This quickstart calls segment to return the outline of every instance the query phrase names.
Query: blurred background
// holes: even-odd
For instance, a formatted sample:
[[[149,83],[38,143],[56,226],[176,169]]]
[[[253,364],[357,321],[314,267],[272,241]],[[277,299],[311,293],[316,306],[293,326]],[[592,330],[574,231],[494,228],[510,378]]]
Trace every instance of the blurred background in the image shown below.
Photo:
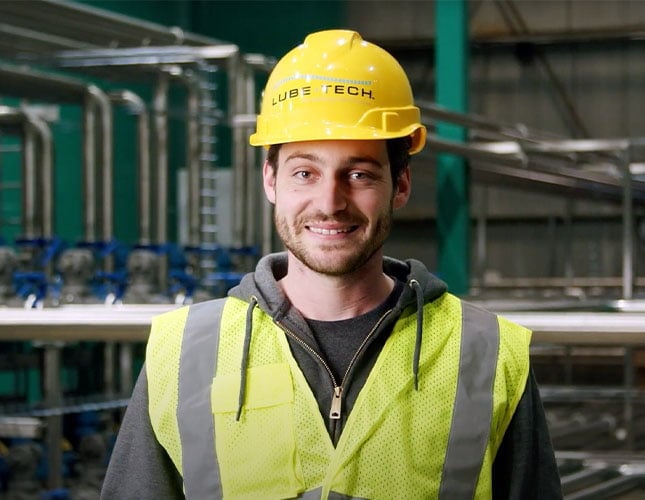
[[[532,361],[542,392],[567,498],[644,498],[645,436],[645,117],[645,2],[638,0],[399,0],[248,1],[162,0],[102,1],[0,0],[0,377],[0,493],[8,498],[96,498],[122,413],[143,360],[143,350],[151,316],[168,309],[225,295],[264,253],[281,250],[259,182],[263,151],[248,146],[266,77],[278,58],[315,30],[349,28],[390,51],[407,71],[429,135],[426,150],[413,158],[413,195],[408,206],[397,212],[387,255],[419,259],[449,284],[452,292],[503,314],[533,330]]]

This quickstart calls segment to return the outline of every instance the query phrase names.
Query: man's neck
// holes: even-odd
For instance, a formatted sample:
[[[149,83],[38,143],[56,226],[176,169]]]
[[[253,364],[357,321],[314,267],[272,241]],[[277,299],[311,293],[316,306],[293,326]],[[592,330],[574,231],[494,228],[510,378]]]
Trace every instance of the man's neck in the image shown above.
[[[279,282],[284,292],[294,307],[299,310],[304,317],[315,320],[328,321],[348,319],[370,311],[386,300],[394,286],[393,280],[382,272],[382,257],[372,259],[358,270],[350,274],[339,276],[330,276],[315,272],[305,266],[290,255],[288,274]]]

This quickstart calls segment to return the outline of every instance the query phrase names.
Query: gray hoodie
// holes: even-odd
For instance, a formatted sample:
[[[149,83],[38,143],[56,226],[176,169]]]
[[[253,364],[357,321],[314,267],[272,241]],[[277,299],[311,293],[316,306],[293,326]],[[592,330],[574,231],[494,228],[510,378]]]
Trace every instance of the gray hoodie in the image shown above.
[[[343,342],[326,343],[323,350],[309,324],[283,294],[277,282],[287,271],[286,253],[268,255],[260,260],[254,273],[247,274],[228,294],[248,302],[255,296],[259,307],[286,331],[289,345],[315,396],[331,437],[336,443],[352,406],[396,320],[403,315],[416,314],[422,304],[433,301],[446,292],[446,285],[427,270],[423,264],[414,260],[402,261],[384,258],[384,271],[400,284],[377,312],[378,326],[367,337],[340,377],[326,361],[344,350]],[[184,498],[181,478],[167,455],[154,436],[149,419],[146,371],[142,369],[121,426],[103,486],[101,499],[161,499]],[[561,498],[559,476],[537,387],[531,374],[522,398],[504,438],[493,467],[493,498],[542,499]],[[341,419],[329,419],[334,387],[343,384]],[[364,326],[371,330],[374,315],[367,313]]]

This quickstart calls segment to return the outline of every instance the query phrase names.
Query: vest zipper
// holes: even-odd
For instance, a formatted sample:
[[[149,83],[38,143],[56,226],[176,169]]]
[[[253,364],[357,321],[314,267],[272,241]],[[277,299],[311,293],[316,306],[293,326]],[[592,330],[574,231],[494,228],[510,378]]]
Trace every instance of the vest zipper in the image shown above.
[[[339,387],[331,369],[328,364],[317,351],[308,344],[297,335],[281,323],[277,322],[276,324],[290,337],[300,344],[302,346],[320,362],[328,373],[334,389],[334,394],[338,388],[342,394],[342,388]]]
[[[370,331],[366,336],[358,348],[355,352],[348,366],[346,371],[343,376],[341,383],[341,393],[344,386],[349,374],[359,355],[367,343],[385,319],[392,311],[392,309],[389,309],[380,317]]]
[[[342,386],[337,386],[339,387],[334,387],[334,392],[332,397],[331,408],[329,418],[335,420],[340,419],[341,415],[342,399]]]
[[[340,385],[338,385],[331,369],[328,364],[317,351],[289,329],[281,323],[276,322],[283,330],[287,335],[295,340],[301,345],[317,359],[319,360],[326,370],[329,376],[333,386],[333,391],[329,416],[329,420],[340,420],[342,415],[342,398],[343,388],[350,372],[360,353],[368,341],[385,319],[393,310],[389,309],[378,320],[364,339],[354,354],[343,377]]]

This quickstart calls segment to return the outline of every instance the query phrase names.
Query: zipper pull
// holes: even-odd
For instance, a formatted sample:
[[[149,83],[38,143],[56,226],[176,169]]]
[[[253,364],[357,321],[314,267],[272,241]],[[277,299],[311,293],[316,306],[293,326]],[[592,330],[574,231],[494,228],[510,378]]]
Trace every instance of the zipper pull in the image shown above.
[[[334,388],[334,392],[332,397],[331,408],[329,418],[332,419],[341,419],[341,401],[342,387],[338,386]]]

